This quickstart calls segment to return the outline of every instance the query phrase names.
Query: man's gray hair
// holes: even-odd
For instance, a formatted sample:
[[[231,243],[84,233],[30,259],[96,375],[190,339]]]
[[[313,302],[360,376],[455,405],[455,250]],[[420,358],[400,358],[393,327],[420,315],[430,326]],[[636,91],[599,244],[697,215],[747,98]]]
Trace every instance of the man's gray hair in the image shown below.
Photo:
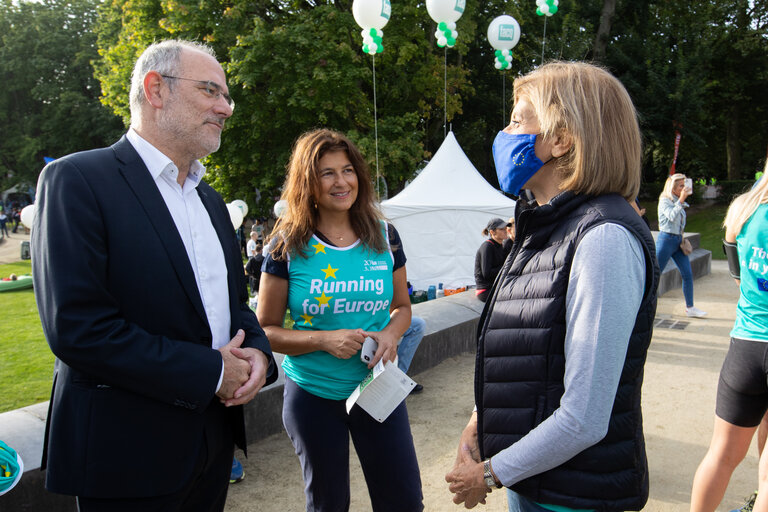
[[[143,81],[146,74],[151,71],[155,71],[163,75],[178,76],[181,71],[181,53],[186,49],[202,52],[216,58],[215,52],[207,45],[193,41],[181,40],[166,40],[152,44],[146,48],[136,62],[131,77],[131,85],[129,98],[131,115],[132,119],[139,119],[141,107],[145,100],[143,88]]]

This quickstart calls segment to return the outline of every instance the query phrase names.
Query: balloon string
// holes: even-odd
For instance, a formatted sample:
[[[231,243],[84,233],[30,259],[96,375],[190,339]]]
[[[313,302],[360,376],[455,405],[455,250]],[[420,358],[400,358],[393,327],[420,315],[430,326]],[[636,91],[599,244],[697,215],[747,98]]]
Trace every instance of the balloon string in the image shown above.
[[[541,64],[543,64],[544,55],[544,51],[546,35],[546,30],[547,16],[545,16],[544,19],[543,39],[542,40],[542,47]]]
[[[379,167],[378,144],[377,114],[376,80],[375,63],[375,55],[372,56],[373,68],[373,85],[374,107],[375,136],[375,148],[376,170],[376,186],[377,200],[381,201],[380,200],[380,172]]]
[[[444,139],[447,135],[446,129],[447,127],[447,45],[444,49]]]
[[[502,126],[506,126],[506,114],[507,116],[506,107],[506,91],[505,93],[506,85],[506,72],[504,69],[502,72]]]

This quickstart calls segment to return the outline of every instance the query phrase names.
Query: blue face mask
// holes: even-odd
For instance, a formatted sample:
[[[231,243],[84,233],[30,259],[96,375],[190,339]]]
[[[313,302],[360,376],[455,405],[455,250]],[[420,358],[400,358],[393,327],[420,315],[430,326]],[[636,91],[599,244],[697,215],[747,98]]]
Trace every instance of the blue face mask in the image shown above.
[[[520,190],[525,184],[546,162],[542,162],[535,154],[534,145],[538,134],[509,134],[502,131],[495,138],[492,149],[498,180],[501,188],[504,192],[519,196]]]

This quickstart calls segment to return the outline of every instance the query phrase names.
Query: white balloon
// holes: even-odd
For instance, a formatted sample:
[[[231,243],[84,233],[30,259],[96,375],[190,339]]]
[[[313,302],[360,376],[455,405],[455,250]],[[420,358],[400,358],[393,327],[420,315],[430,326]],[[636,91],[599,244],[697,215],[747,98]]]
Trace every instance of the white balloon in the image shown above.
[[[237,199],[229,203],[237,206],[241,210],[243,217],[247,216],[249,210],[247,204],[244,200],[238,199]]]
[[[444,35],[443,31],[437,30],[436,30],[435,34],[434,34],[436,38],[444,37]]]
[[[501,65],[500,62],[496,61],[494,65],[496,69],[501,69]]]
[[[548,17],[550,17],[554,14],[550,12],[546,12],[545,15]]]
[[[559,2],[558,0],[554,0],[553,3],[555,6],[559,6]]]
[[[547,0],[536,0],[536,5],[540,7],[542,5],[546,4]]]
[[[384,27],[389,20],[391,13],[391,7],[390,0],[353,0],[352,10],[354,18],[358,25],[364,28],[373,28],[380,29]]]
[[[457,21],[462,15],[464,11],[466,3],[466,0],[426,0],[426,4],[427,10],[431,18],[437,23],[444,22],[448,23]]]
[[[513,48],[519,42],[520,36],[520,27],[516,19],[508,15],[503,15],[492,20],[488,28],[487,37],[492,47],[499,50],[508,50]]]
[[[449,22],[451,23],[447,23],[447,27],[452,31],[456,29],[456,23],[454,22]]]
[[[36,214],[36,209],[34,204],[30,204],[22,209],[20,213],[20,219],[22,224],[28,229],[32,229],[33,222]]]
[[[447,38],[446,38],[443,36],[442,36],[437,39],[437,44],[440,46],[444,46],[448,44]]]
[[[454,30],[453,30],[451,35],[452,35],[453,38],[456,39],[458,38],[458,31]]]
[[[548,4],[545,4],[539,7],[539,8],[543,14],[548,15],[549,15],[549,9],[550,9]]]
[[[287,201],[283,199],[281,199],[274,204],[273,211],[275,217],[279,218],[286,210],[287,212],[288,205]]]
[[[243,216],[241,211],[239,207],[231,203],[226,205],[234,230],[237,230],[243,222]]]

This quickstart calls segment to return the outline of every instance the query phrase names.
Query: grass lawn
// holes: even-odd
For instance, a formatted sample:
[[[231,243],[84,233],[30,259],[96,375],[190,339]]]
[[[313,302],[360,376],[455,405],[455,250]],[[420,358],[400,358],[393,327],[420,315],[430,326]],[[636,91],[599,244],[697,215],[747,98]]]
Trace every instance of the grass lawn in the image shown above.
[[[0,413],[48,400],[50,396],[54,358],[44,338],[32,289],[0,293],[0,367],[0,373],[3,377],[3,391],[0,395]],[[12,273],[19,275],[31,273],[30,261],[16,263],[0,265],[0,278],[5,277]]]

